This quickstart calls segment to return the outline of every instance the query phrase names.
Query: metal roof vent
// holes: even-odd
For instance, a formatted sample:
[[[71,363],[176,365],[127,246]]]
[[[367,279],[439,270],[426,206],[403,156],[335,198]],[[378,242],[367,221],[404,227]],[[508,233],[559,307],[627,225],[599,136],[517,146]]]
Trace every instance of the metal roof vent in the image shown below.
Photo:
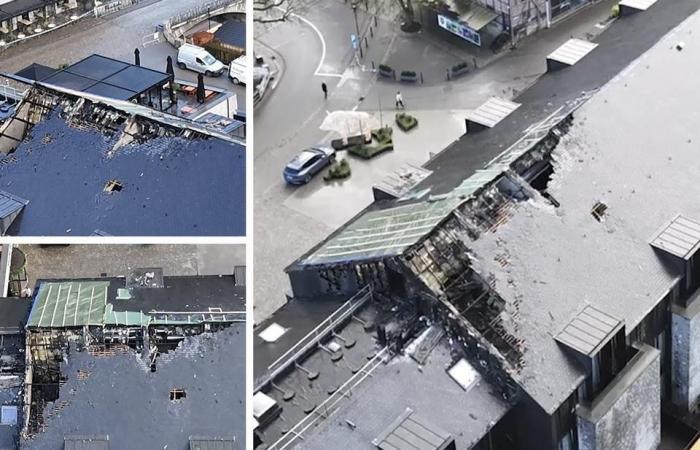
[[[655,234],[650,243],[655,248],[688,261],[700,247],[700,222],[687,218],[679,214]]]
[[[434,426],[415,414],[412,409],[407,408],[404,412],[393,422],[376,438],[371,443],[381,450],[413,450],[417,449],[428,450],[456,450],[454,438],[448,433]]]
[[[574,317],[555,338],[560,343],[585,356],[592,357],[623,327],[623,323],[619,320],[600,310],[588,304],[585,308]]]

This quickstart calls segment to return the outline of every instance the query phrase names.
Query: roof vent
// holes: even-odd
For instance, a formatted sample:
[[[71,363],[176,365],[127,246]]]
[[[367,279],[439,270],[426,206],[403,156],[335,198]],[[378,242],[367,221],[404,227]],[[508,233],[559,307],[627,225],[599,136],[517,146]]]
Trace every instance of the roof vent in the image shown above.
[[[659,231],[656,234],[649,243],[655,248],[688,261],[700,247],[700,222],[694,221],[679,214]]]
[[[585,308],[572,319],[556,337],[556,341],[585,356],[592,357],[623,327],[623,323],[619,320],[596,308],[588,304]]]
[[[607,205],[602,202],[596,202],[591,211],[591,213],[595,219],[599,222],[603,222],[605,213],[607,211],[608,207]]]
[[[415,414],[412,409],[408,408],[393,422],[376,438],[371,443],[381,450],[408,450],[412,449],[439,450],[455,449],[454,438],[448,433],[434,426]]]

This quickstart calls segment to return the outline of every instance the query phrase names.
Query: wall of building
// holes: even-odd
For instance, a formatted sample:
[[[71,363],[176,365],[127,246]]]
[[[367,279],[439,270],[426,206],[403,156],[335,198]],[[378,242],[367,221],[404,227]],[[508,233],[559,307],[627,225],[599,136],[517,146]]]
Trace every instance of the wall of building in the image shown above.
[[[638,352],[605,390],[598,395],[591,405],[580,405],[576,410],[577,417],[579,450],[655,450],[660,442],[660,416],[661,412],[660,359],[658,350],[643,343]]]
[[[700,395],[700,299],[696,298],[688,304],[685,308],[674,305],[672,309],[671,331],[672,335],[672,389],[672,403],[684,411],[689,411],[696,409]]]

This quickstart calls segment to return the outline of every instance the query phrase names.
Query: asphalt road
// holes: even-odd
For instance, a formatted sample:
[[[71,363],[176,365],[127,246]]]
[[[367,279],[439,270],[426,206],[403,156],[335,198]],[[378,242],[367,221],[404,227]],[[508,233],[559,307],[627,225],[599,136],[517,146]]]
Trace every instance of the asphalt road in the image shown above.
[[[99,18],[87,18],[77,23],[10,48],[0,53],[0,71],[15,72],[33,63],[38,63],[54,67],[64,64],[70,64],[95,53],[130,62],[134,60],[134,49],[139,48],[141,55],[141,65],[161,71],[165,71],[167,55],[176,58],[176,50],[161,37],[159,41],[152,40],[155,26],[173,16],[191,9],[200,4],[202,0],[160,0],[155,2],[139,4],[116,14]],[[239,108],[245,109],[245,87],[235,86],[223,75],[218,78],[206,78],[207,84],[235,92],[238,97]],[[197,73],[175,67],[176,78],[192,81],[196,81]]]

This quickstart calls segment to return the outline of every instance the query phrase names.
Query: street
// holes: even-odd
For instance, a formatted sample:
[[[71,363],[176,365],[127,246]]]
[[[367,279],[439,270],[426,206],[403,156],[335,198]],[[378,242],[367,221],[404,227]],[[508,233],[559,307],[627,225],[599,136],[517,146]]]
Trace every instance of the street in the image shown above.
[[[595,26],[607,17],[612,2],[602,2],[584,10],[558,27],[543,31],[530,38],[518,48],[495,59],[493,55],[470,55],[468,49],[456,48],[428,34],[408,35],[400,31],[391,11],[380,13],[376,27],[368,14],[358,10],[358,25],[363,35],[371,24],[373,35],[361,61],[356,60],[350,37],[356,30],[352,9],[340,0],[311,3],[288,21],[255,26],[256,52],[280,70],[273,89],[255,109],[255,151],[254,206],[256,239],[255,252],[255,319],[258,324],[283,304],[290,291],[284,268],[372,202],[372,186],[407,165],[421,166],[465,132],[463,120],[467,113],[492,96],[512,98],[532,84],[545,70],[544,57],[572,36],[584,36],[601,31]],[[384,123],[393,123],[395,94],[400,88],[409,113],[419,118],[420,126],[408,135],[394,127],[395,150],[368,161],[351,158],[352,176],[341,182],[325,183],[319,175],[304,187],[289,187],[282,180],[282,168],[301,149],[328,141],[338,136],[318,129],[327,111],[357,109],[381,116]],[[425,74],[424,85],[380,81],[371,69],[372,63],[389,63],[395,70],[412,69]],[[460,60],[472,61],[476,59],[480,68],[458,80],[446,81],[443,69]],[[329,97],[324,101],[321,82],[328,84]]]
[[[202,2],[198,0],[160,0],[158,1],[138,4],[118,13],[99,18],[89,17],[77,23],[20,44],[0,53],[0,72],[16,72],[34,62],[52,67],[57,67],[62,64],[71,64],[94,53],[130,62],[134,61],[134,49],[139,48],[142,66],[165,72],[167,55],[176,59],[177,51],[161,37],[156,42],[152,39],[157,25],[178,14],[190,10]],[[245,86],[234,86],[224,75],[218,78],[205,78],[206,84],[235,92],[238,98],[239,109],[245,110]],[[196,82],[197,73],[175,67],[175,78]]]

